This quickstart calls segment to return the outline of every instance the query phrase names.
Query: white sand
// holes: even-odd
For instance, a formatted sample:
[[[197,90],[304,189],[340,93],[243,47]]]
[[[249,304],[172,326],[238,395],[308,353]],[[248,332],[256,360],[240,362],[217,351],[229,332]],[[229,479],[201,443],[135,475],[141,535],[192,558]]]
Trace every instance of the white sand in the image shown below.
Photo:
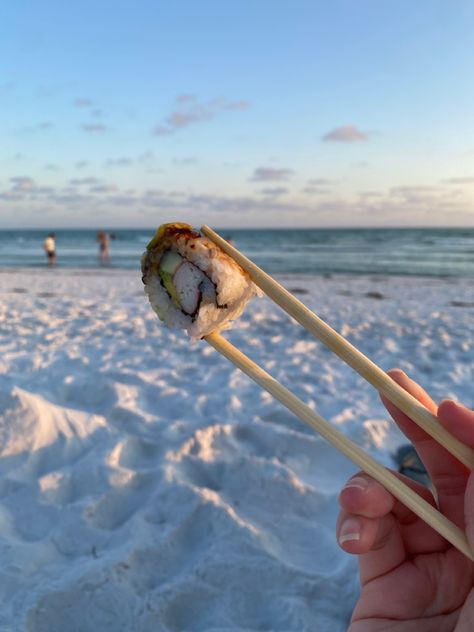
[[[182,334],[163,329],[144,298],[138,273],[118,271],[78,272],[57,270],[2,271],[0,282],[0,630],[46,632],[311,631],[344,632],[357,592],[356,561],[339,550],[334,537],[338,490],[355,467],[202,342],[191,343]],[[291,289],[305,289],[300,298],[384,368],[400,366],[429,388],[435,397],[453,396],[473,405],[474,287],[472,281],[382,278],[287,279],[283,281]],[[255,300],[228,337],[387,466],[393,464],[391,454],[403,440],[390,422],[373,389],[266,299]],[[367,292],[380,292],[385,299],[366,297]]]

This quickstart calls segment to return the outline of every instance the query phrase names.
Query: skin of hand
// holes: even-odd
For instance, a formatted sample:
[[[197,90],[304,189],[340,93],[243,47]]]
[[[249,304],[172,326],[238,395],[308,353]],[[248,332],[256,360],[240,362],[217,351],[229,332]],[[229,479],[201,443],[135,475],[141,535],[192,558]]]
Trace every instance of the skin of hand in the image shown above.
[[[378,483],[362,471],[351,478],[341,492],[339,499],[341,509],[337,524],[338,543],[346,552],[358,555],[361,586],[361,593],[353,613],[348,632],[474,632],[474,564],[398,501]],[[472,550],[474,551],[474,475],[441,446],[391,403],[383,399],[385,406],[402,431],[414,445],[430,476],[437,494],[437,502],[427,488],[399,474],[396,475],[465,531]],[[400,370],[391,370],[389,375],[438,417],[439,421],[450,433],[474,449],[474,411],[450,400],[445,400],[437,407],[423,389]]]

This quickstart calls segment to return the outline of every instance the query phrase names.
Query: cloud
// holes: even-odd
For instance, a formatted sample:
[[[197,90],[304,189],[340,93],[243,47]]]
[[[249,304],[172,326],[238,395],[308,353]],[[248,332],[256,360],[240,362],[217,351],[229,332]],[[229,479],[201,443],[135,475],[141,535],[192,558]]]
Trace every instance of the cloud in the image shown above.
[[[249,180],[255,182],[286,181],[294,174],[293,170],[286,168],[259,167],[255,169],[253,175]]]
[[[50,121],[45,121],[23,128],[22,132],[33,133],[43,131],[50,129],[54,126],[53,125]]]
[[[275,188],[270,188],[264,189],[260,192],[264,195],[268,196],[275,197],[288,194],[289,193],[289,189],[284,187],[273,187]]]
[[[109,159],[106,162],[106,166],[111,167],[115,166],[122,167],[129,166],[133,164],[133,159],[126,157],[119,157],[121,158]]]
[[[211,111],[201,106],[194,106],[192,110],[186,112],[178,110],[174,111],[168,118],[166,121],[169,127],[176,130],[190,125],[190,124],[211,119],[213,115]]]
[[[181,166],[189,166],[197,163],[198,161],[196,157],[190,156],[183,156],[185,157],[178,158],[174,158],[173,160],[173,164]]]
[[[130,157],[124,156],[116,158],[111,158],[106,161],[105,166],[110,167],[125,167],[133,165],[135,163],[145,164],[149,163],[154,160],[155,157],[152,151],[145,151],[135,157]]]
[[[312,178],[307,181],[307,186],[301,190],[302,193],[308,195],[326,195],[330,194],[334,181],[326,178]]]
[[[82,128],[85,132],[90,133],[100,133],[104,132],[108,129],[107,128],[104,124],[94,123],[88,123],[82,125]]]
[[[365,191],[359,191],[358,195],[360,199],[367,200],[379,198],[383,195],[381,191],[369,190]]]
[[[302,193],[303,193],[307,195],[328,195],[331,191],[327,188],[315,186],[307,186],[302,189]]]
[[[212,216],[217,226],[223,221],[231,225],[238,216],[250,224],[308,225],[312,223],[324,225],[415,225],[445,223],[447,218],[472,224],[472,214],[469,196],[453,195],[452,187],[425,185],[400,186],[377,191],[362,191],[348,195],[339,194],[317,199],[293,199],[285,186],[270,187],[253,195],[241,196],[223,195],[201,191],[190,194],[184,190],[149,189],[137,190],[122,188],[95,178],[76,178],[61,186],[44,186],[25,174],[9,178],[5,186],[0,186],[0,221],[5,221],[4,208],[11,218],[17,217],[41,218],[44,210],[61,223],[69,214],[93,223],[100,223],[106,215],[126,224],[132,217],[153,221],[157,214],[164,217],[186,215],[193,222],[200,222],[205,216]]]
[[[88,108],[93,106],[94,105],[92,101],[90,99],[86,98],[76,98],[73,103],[74,107],[79,108]]]
[[[77,169],[81,169],[89,165],[90,164],[89,162],[85,160],[80,160],[82,161],[78,161],[74,164]]]
[[[368,141],[369,139],[369,134],[360,130],[356,126],[350,125],[338,127],[325,134],[322,138],[323,141],[328,142],[341,142],[346,143]]]
[[[116,185],[112,185],[102,184],[103,185],[99,185],[93,186],[88,189],[90,193],[95,193],[102,194],[113,193],[118,191],[118,189]]]
[[[175,133],[175,130],[171,129],[171,128],[160,125],[154,127],[152,131],[153,135],[158,136],[164,136],[171,135]]]
[[[399,197],[403,197],[407,198],[416,195],[424,195],[436,193],[440,190],[440,186],[428,185],[408,185],[406,186],[392,187],[389,191],[390,196]]]
[[[443,179],[443,183],[448,184],[458,185],[469,184],[474,184],[474,177],[466,176],[468,177],[455,177],[444,180]]]
[[[32,191],[35,187],[35,183],[33,179],[27,176],[16,176],[9,178],[9,181],[12,185],[11,190],[18,192],[28,192]]]
[[[325,178],[313,178],[309,180],[308,181],[308,185],[313,186],[326,186],[330,185],[334,182],[333,181]]]
[[[83,210],[83,206],[90,203],[93,199],[89,196],[81,193],[66,193],[56,192],[49,197],[48,201],[53,204],[60,205],[63,207],[76,206]]]
[[[197,96],[193,94],[181,94],[183,95],[179,95],[176,99],[177,104],[183,104],[197,101]]]
[[[69,180],[69,184],[73,186],[90,186],[99,184],[100,182],[101,181],[94,177],[86,177],[82,178],[76,178]]]
[[[147,162],[154,159],[154,155],[153,152],[149,151],[146,151],[141,154],[137,156],[137,161],[140,162]]]
[[[192,125],[211,120],[217,116],[221,111],[244,110],[249,106],[248,102],[242,100],[238,101],[231,101],[223,97],[218,97],[206,102],[200,102],[196,96],[191,94],[185,94],[180,96],[176,99],[175,108],[167,118],[155,127],[152,131],[153,135],[160,136],[164,136],[174,134],[183,129]]]

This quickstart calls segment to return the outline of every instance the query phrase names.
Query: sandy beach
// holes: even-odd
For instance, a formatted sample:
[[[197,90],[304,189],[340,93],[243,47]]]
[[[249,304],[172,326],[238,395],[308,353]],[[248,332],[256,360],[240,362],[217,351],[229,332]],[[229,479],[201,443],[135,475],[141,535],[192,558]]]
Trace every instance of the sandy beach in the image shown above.
[[[357,594],[356,560],[339,550],[334,536],[338,491],[356,468],[203,342],[191,342],[183,333],[164,329],[146,301],[138,272],[120,270],[3,269],[0,278],[0,630],[38,632],[248,632],[260,630],[288,632],[345,632]],[[452,397],[473,406],[474,284],[470,279],[335,276],[330,278],[281,276],[282,283],[385,370],[398,365],[427,388],[434,398]],[[332,423],[387,466],[394,466],[393,454],[404,441],[369,385],[267,299],[254,299],[227,337]]]

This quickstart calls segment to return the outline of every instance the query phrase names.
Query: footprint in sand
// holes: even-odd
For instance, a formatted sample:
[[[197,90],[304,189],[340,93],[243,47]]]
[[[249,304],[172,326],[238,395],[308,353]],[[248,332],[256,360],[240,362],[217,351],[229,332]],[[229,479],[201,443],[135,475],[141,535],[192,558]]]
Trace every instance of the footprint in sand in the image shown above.
[[[336,494],[354,467],[343,458],[328,452],[327,447],[320,439],[257,424],[250,426],[214,426],[199,431],[173,456],[175,476],[183,484],[188,484],[205,498],[215,498],[216,503],[221,503],[239,524],[257,534],[261,546],[266,553],[305,572],[310,570],[312,560],[317,559],[319,572],[329,572],[333,565],[332,527],[337,515]],[[300,535],[298,541],[288,538],[288,534],[296,529]]]
[[[129,479],[116,480],[116,485],[103,494],[98,501],[85,509],[85,517],[93,527],[112,531],[118,529],[131,518],[140,508],[144,507],[156,484],[156,473],[141,473],[125,472],[123,476]]]
[[[160,454],[162,453],[163,449],[159,444],[136,436],[129,436],[115,446],[108,463],[118,466],[134,470],[138,470],[153,469],[158,467]]]

